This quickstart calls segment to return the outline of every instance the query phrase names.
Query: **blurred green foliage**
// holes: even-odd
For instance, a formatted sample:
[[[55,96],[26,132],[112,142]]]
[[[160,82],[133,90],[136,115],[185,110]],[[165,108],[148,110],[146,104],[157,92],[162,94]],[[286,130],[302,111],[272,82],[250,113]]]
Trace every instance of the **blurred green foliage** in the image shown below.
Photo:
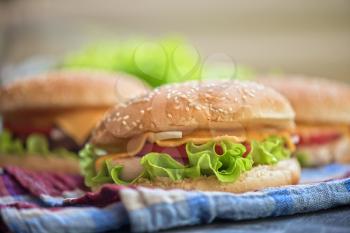
[[[124,72],[136,76],[145,81],[154,87],[169,83],[186,81],[190,80],[213,79],[247,79],[255,73],[250,69],[242,66],[238,66],[233,62],[230,64],[206,64],[200,54],[192,45],[181,39],[173,38],[166,39],[154,40],[138,39],[119,41],[95,43],[90,45],[75,53],[73,53],[64,58],[59,67],[63,69],[86,69],[103,70],[115,72]]]

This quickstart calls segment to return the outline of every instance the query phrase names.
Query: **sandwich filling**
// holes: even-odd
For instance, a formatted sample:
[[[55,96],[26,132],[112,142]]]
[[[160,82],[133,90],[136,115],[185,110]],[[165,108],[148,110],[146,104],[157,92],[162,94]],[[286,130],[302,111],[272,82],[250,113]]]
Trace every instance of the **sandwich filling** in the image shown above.
[[[45,136],[37,133],[33,133],[28,136],[24,142],[18,138],[13,136],[10,131],[5,130],[0,133],[0,156],[10,156],[14,155],[17,156],[21,156],[26,154],[33,155],[40,155],[44,156],[49,155],[53,155],[63,157],[72,157],[77,158],[76,154],[70,151],[63,147],[50,148],[49,142]]]
[[[297,128],[297,132],[299,139],[297,146],[296,154],[298,159],[302,166],[316,166],[338,161],[338,158],[341,158],[345,156],[350,156],[350,142],[349,131],[347,126],[339,125],[317,125],[303,124],[299,123]]]
[[[30,146],[34,140],[37,147],[44,148],[48,147],[54,151],[62,151],[65,149],[76,152],[80,149],[82,144],[85,143],[97,121],[102,117],[105,111],[105,108],[98,108],[94,109],[70,109],[62,111],[31,111],[11,113],[4,114],[4,127],[6,131],[0,135],[0,153],[15,154],[21,153],[27,149],[30,151]],[[38,150],[34,151],[38,153]]]
[[[188,179],[194,179],[203,176],[215,176],[217,180],[224,183],[236,181],[242,173],[251,170],[253,166],[264,165],[272,165],[277,163],[281,160],[288,159],[294,150],[294,145],[290,134],[286,133],[282,135],[267,136],[258,139],[241,138],[237,137],[235,140],[227,135],[210,139],[204,142],[193,140],[188,136],[188,140],[183,140],[186,138],[171,140],[168,139],[155,141],[149,140],[144,141],[140,149],[128,154],[121,152],[117,154],[110,154],[108,151],[89,144],[80,152],[81,160],[81,166],[85,176],[85,181],[88,186],[98,186],[106,183],[127,184],[131,184],[136,183],[142,179],[155,180],[162,177],[168,178],[174,181]],[[176,141],[182,143],[170,143],[170,141]]]

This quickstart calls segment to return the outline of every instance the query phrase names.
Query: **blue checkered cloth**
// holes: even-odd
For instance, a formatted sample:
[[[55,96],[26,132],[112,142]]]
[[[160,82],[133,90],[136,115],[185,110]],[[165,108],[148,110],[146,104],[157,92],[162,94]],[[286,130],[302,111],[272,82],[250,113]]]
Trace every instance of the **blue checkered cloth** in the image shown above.
[[[263,191],[240,194],[233,194],[221,192],[206,192],[175,190],[167,191],[159,189],[152,189],[140,187],[122,187],[114,185],[105,186],[99,193],[89,193],[80,198],[51,198],[46,195],[42,197],[43,206],[25,208],[11,207],[1,208],[1,214],[3,221],[12,232],[19,232],[23,233],[30,232],[44,233],[49,232],[101,232],[117,230],[124,226],[129,226],[132,232],[148,232],[177,227],[209,223],[215,220],[229,220],[236,221],[287,215],[309,212],[350,204],[350,178],[342,178],[333,180],[318,182],[313,178],[316,173],[330,171],[328,178],[333,176],[331,172],[337,166],[343,167],[348,174],[350,166],[331,165],[323,168],[314,170],[315,174],[310,170],[304,171],[302,180],[307,181],[309,176],[311,181],[316,183],[265,189]]]

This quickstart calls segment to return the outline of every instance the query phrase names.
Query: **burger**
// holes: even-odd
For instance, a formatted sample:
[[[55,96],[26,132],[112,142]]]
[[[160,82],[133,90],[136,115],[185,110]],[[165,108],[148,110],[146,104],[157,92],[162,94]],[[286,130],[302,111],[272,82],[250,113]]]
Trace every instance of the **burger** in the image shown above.
[[[175,188],[235,192],[242,192],[262,189],[266,187],[279,186],[298,183],[300,171],[299,163],[291,157],[294,147],[292,138],[294,125],[294,113],[288,101],[274,90],[252,82],[226,81],[207,81],[205,82],[191,82],[162,86],[145,95],[130,100],[109,110],[92,134],[91,140],[80,153],[81,165],[87,185],[95,189],[106,183],[125,185],[129,184],[168,189]]]
[[[82,71],[60,71],[20,79],[0,87],[0,112],[3,122],[3,131],[0,135],[0,166],[15,165],[35,170],[52,170],[75,173],[79,172],[78,158],[74,153],[78,151],[87,140],[92,129],[108,108],[121,102],[128,98],[143,94],[149,90],[142,82],[130,76],[113,74]],[[117,90],[128,90],[123,92]]]
[[[318,78],[309,78],[295,75],[291,75],[286,77],[272,76],[259,78],[259,82],[268,85],[272,87],[284,95],[290,102],[296,113],[296,134],[299,139],[297,146],[296,155],[303,166],[319,166],[334,162],[350,162],[350,136],[349,132],[350,128],[350,86],[346,84]]]

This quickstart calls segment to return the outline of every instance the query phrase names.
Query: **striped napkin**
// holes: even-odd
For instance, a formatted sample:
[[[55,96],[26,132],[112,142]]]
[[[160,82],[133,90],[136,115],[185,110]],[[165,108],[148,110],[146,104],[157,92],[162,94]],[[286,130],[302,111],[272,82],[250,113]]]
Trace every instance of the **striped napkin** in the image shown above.
[[[0,230],[15,232],[101,232],[117,230],[123,227],[129,227],[132,232],[148,232],[188,225],[205,224],[218,220],[230,220],[235,221],[296,214],[320,210],[350,204],[350,166],[333,164],[321,168],[304,170],[302,176],[302,184],[277,188],[271,188],[256,192],[250,192],[242,194],[233,194],[221,192],[201,192],[195,191],[151,189],[142,187],[110,185],[105,185],[98,193],[86,192],[81,177],[48,173],[35,173],[26,171],[13,167],[7,167],[3,169],[0,181],[0,202],[2,226]]]

